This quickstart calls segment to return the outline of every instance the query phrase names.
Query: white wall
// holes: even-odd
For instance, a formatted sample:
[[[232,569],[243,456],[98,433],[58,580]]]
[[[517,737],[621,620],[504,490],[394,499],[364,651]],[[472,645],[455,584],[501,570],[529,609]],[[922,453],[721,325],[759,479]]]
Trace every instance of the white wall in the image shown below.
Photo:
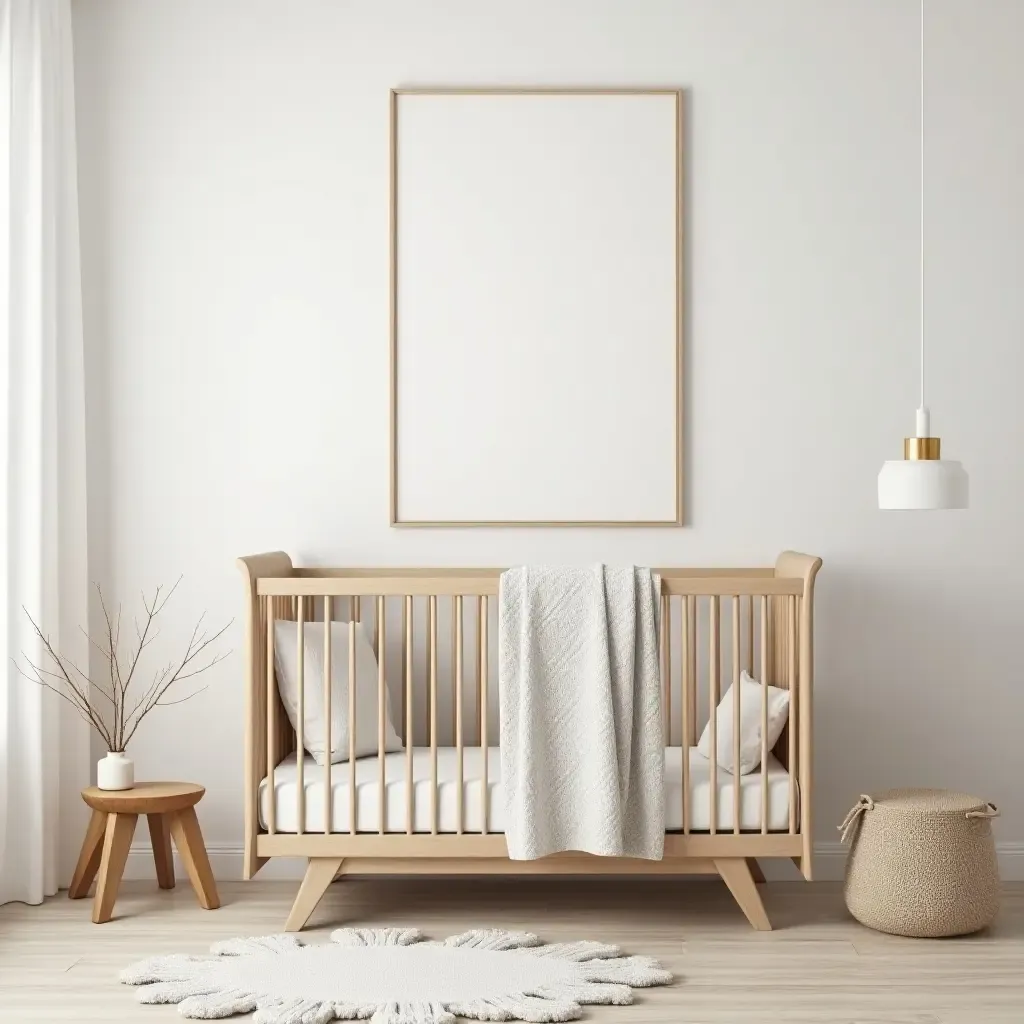
[[[1024,6],[996,0],[928,0],[928,251],[929,397],[937,433],[971,471],[972,507],[967,513],[881,514],[875,507],[875,474],[912,426],[916,395],[918,204],[917,0],[602,0],[598,2],[355,2],[246,0],[80,0],[74,9],[89,408],[91,552],[94,575],[127,602],[144,586],[186,575],[165,636],[179,635],[204,607],[216,622],[240,614],[235,555],[283,546],[299,560],[341,564],[504,564],[535,560],[632,560],[657,564],[767,564],[787,545],[821,554],[817,673],[817,824],[824,843],[856,795],[903,783],[959,787],[1000,804],[1005,816],[996,829],[1015,871],[1024,864],[1022,627],[1024,623],[1022,404],[1016,399],[1024,367],[1020,240],[1024,235],[1024,66],[1019,59]],[[425,83],[677,84],[688,89],[686,529],[640,531],[396,531],[387,526],[387,89]],[[156,715],[133,749],[141,776],[194,778],[209,786],[200,814],[211,847],[230,852],[241,838],[241,625],[235,620],[234,654],[196,700]]]

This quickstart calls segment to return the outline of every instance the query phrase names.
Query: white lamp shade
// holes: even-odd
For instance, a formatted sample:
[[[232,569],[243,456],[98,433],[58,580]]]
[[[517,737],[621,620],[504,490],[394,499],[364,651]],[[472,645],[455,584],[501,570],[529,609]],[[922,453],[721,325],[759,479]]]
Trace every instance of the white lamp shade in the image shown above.
[[[878,476],[878,500],[880,509],[899,510],[959,509],[968,508],[969,490],[968,475],[959,461],[931,459],[886,460]]]

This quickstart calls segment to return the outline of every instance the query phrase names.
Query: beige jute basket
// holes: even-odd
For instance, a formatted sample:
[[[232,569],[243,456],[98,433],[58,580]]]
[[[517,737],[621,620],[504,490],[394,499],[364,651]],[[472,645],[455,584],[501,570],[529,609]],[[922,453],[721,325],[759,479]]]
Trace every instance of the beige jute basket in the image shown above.
[[[994,805],[965,794],[935,789],[892,789],[874,797],[863,795],[840,827],[844,841],[852,844],[847,860],[844,893],[849,912],[864,925],[883,932],[912,937],[943,937],[971,933],[989,925],[999,909],[1000,884],[991,820],[999,815]]]

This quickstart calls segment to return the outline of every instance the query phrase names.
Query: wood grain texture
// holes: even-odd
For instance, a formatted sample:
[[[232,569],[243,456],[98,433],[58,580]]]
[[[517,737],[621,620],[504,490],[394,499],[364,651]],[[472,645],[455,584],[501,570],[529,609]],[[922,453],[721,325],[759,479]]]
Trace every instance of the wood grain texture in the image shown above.
[[[205,792],[205,787],[196,784],[179,782],[139,782],[132,789],[117,791],[101,790],[95,787],[88,787],[82,791],[82,797],[86,804],[95,810],[108,813],[144,814],[173,812],[192,806],[200,800]]]
[[[757,889],[748,861],[740,858],[728,858],[714,861],[716,868],[751,925],[758,931],[770,931],[772,927]]]
[[[175,885],[175,878],[168,815],[151,813],[147,817],[153,853],[158,884],[161,889],[173,889]]]
[[[201,906],[208,911],[219,908],[220,902],[215,881],[194,807],[189,807],[171,816],[170,823],[170,830],[183,865],[188,873],[193,888]]]
[[[124,868],[137,822],[137,815],[132,813],[109,813],[107,819],[98,883],[94,901],[92,917],[93,923],[104,923],[110,921]]]
[[[301,931],[329,886],[341,868],[343,859],[336,857],[310,858],[300,887],[286,921],[285,930],[289,932]]]
[[[107,821],[107,814],[98,810],[93,810],[67,896],[72,899],[80,899],[86,896],[100,866]]]
[[[772,883],[760,892],[776,930],[764,934],[749,928],[721,881],[541,878],[415,880],[348,877],[328,889],[302,941],[325,942],[332,928],[417,926],[433,939],[488,925],[537,932],[544,941],[596,940],[620,944],[627,953],[653,955],[676,976],[673,986],[637,991],[633,1006],[586,1006],[586,1024],[1020,1024],[1024,993],[1024,883],[1005,887],[1001,914],[992,927],[979,935],[936,942],[894,938],[862,928],[847,915],[838,884]],[[122,883],[116,924],[94,928],[84,905],[58,895],[35,907],[17,903],[0,906],[0,987],[3,991],[3,1019],[22,1024],[172,1024],[182,1019],[173,1005],[138,1006],[134,991],[116,983],[117,972],[143,958],[171,953],[205,955],[213,943],[231,936],[278,932],[295,894],[295,883],[260,880],[222,883],[223,908],[213,915],[200,910],[187,886],[163,893],[146,881]]]

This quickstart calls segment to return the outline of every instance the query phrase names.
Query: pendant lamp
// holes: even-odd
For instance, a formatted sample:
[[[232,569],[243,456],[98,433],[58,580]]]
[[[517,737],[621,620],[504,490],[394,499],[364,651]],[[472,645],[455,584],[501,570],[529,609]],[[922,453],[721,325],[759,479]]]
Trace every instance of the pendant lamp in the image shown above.
[[[924,256],[924,36],[924,0],[920,0],[921,116],[920,178],[921,213],[920,262],[920,402],[917,410],[915,436],[904,439],[903,460],[885,461],[878,477],[878,500],[880,509],[893,510],[957,509],[968,507],[969,487],[967,474],[960,462],[941,459],[941,438],[930,436],[929,413],[925,403]]]

